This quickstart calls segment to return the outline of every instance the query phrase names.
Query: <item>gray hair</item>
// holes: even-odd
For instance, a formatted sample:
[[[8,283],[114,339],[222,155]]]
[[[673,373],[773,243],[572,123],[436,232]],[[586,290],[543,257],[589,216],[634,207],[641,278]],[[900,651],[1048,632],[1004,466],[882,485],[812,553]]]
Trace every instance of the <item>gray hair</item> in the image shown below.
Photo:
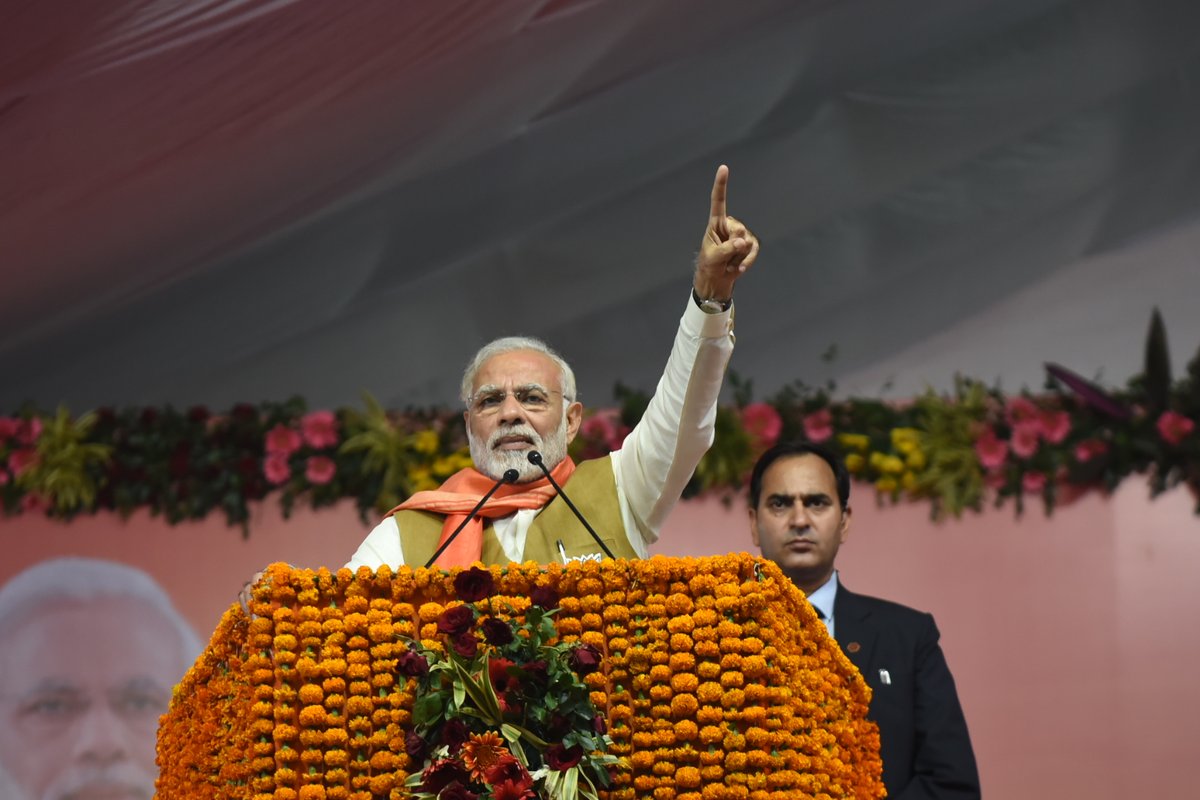
[[[140,602],[151,607],[165,619],[177,634],[182,666],[186,670],[204,647],[192,628],[175,608],[166,592],[148,573],[129,565],[100,559],[76,557],[64,557],[42,561],[17,574],[0,588],[0,639],[7,635],[8,627],[43,605],[64,603],[83,604],[103,598],[127,599]]]
[[[567,404],[577,400],[575,377],[570,365],[555,351],[544,342],[533,337],[511,336],[497,339],[483,346],[474,356],[464,371],[460,391],[460,398],[464,404],[469,404],[476,375],[485,362],[492,357],[511,352],[525,350],[535,351],[544,354],[555,362],[561,371],[562,394]]]

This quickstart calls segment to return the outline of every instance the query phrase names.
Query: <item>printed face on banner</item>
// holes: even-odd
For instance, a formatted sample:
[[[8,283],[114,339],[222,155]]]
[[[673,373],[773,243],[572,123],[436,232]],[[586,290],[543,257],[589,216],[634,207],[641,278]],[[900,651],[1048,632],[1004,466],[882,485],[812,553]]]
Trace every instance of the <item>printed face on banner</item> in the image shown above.
[[[183,673],[179,632],[153,607],[137,600],[116,597],[52,603],[38,608],[8,630],[0,654],[0,770],[0,786],[23,800],[150,800],[154,794],[156,734],[159,716],[167,710],[172,687]]]

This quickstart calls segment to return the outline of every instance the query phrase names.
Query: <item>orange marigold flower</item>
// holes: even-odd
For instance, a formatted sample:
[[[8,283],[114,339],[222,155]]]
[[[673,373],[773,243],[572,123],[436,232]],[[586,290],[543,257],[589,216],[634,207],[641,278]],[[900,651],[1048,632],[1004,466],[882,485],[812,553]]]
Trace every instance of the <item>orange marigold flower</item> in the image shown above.
[[[678,694],[671,699],[672,714],[677,719],[693,718],[699,705],[695,696],[690,694]]]
[[[671,679],[671,688],[676,692],[683,692],[688,693],[695,692],[699,685],[699,681],[695,675],[686,672],[673,675]]]

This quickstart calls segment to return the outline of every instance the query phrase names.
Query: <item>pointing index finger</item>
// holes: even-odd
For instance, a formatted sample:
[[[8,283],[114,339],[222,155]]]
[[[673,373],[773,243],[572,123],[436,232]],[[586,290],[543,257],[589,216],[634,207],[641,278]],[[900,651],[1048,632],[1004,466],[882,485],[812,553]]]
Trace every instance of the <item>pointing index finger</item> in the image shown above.
[[[710,219],[723,219],[726,215],[726,203],[727,187],[729,171],[727,166],[723,164],[718,167],[711,192],[711,200]]]

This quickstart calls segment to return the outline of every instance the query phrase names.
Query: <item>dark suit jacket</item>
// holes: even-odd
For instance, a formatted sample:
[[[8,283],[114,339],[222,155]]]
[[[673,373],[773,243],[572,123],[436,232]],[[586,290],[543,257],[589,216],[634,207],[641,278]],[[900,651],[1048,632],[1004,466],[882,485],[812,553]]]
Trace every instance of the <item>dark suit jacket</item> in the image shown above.
[[[938,643],[940,635],[932,616],[893,602],[855,594],[839,584],[834,603],[835,638],[850,660],[859,668],[873,692],[868,716],[879,725],[884,782],[890,798],[906,800],[966,800],[980,797],[979,778],[967,727],[951,674]]]

